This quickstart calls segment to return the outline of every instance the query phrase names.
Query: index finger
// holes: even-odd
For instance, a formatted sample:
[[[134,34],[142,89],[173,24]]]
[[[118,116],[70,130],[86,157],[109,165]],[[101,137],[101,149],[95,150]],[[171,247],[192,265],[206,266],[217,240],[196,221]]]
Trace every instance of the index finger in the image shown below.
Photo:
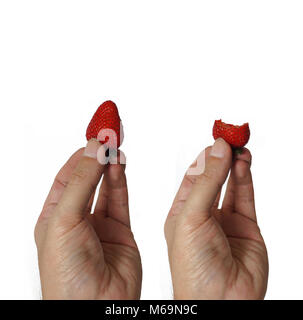
[[[256,214],[254,200],[254,191],[251,171],[250,169],[252,156],[248,149],[244,148],[243,153],[237,156],[231,169],[231,173],[226,191],[224,200],[222,206],[223,211],[230,212],[236,212],[253,220],[256,221]]]

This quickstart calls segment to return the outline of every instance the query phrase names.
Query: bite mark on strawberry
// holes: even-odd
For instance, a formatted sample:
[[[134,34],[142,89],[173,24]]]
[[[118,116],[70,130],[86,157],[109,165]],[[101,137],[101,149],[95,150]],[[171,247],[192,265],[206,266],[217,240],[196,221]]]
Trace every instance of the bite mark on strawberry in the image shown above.
[[[242,126],[229,124],[222,122],[222,120],[215,120],[215,122],[213,128],[213,136],[215,140],[219,138],[223,138],[235,151],[236,152],[242,152],[242,148],[246,145],[250,137],[250,133],[249,124],[245,122]]]

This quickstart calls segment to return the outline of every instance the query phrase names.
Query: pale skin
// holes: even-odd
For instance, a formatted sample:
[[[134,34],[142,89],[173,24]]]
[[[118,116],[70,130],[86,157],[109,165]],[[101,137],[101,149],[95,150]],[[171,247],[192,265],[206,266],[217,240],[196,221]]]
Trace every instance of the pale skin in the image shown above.
[[[125,166],[119,163],[124,153],[118,155],[117,164],[103,165],[96,159],[96,152],[102,146],[95,140],[91,140],[85,149],[78,150],[67,162],[58,173],[53,184],[36,225],[35,231],[43,299],[140,299],[142,275],[140,255],[131,230],[129,214]],[[165,224],[165,230],[175,299],[263,299],[266,291],[268,272],[268,265],[265,245],[257,224],[254,203],[253,188],[250,169],[251,155],[247,149],[233,161],[230,146],[219,138],[213,148],[206,148],[205,172],[197,175],[186,175],[177,194]],[[220,190],[230,170],[232,170],[222,208],[217,208],[220,194]],[[98,198],[92,215],[91,213],[94,196]],[[104,176],[97,196],[96,188],[102,176]]]
[[[236,155],[234,159],[231,148],[222,138],[215,141],[214,146],[207,148],[200,158],[204,159],[204,171],[198,175],[186,175],[175,198],[165,224],[165,230],[175,299],[263,299],[266,292],[268,276],[268,262],[265,244],[257,224],[252,177],[250,169],[251,163],[251,154],[246,148],[241,155]],[[222,208],[218,208],[221,189],[230,171],[230,175],[223,201]],[[196,166],[195,162],[192,167]]]
[[[118,154],[118,164],[101,165],[95,157],[97,149],[101,146],[96,140],[92,140],[88,143],[86,154],[82,148],[76,152],[65,164],[56,177],[35,228],[35,238],[37,246],[42,292],[43,299],[140,299],[142,274],[140,255],[130,227],[127,187],[125,173],[125,165],[119,163],[120,158]],[[95,192],[102,175],[104,175],[93,215],[91,213],[91,208]]]

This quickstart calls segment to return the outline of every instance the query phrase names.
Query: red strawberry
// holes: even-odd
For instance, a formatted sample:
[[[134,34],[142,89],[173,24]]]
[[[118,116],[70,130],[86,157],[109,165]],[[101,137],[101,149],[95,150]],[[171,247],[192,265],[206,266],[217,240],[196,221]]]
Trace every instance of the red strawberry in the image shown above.
[[[240,148],[244,147],[247,143],[249,139],[250,135],[250,131],[248,123],[246,123],[240,126],[236,125],[228,124],[225,123],[220,120],[215,120],[215,122],[213,128],[213,136],[215,140],[220,137],[224,139],[226,142],[230,144],[232,148]]]
[[[95,113],[89,124],[87,128],[86,135],[87,140],[90,140],[92,138],[98,139],[102,144],[107,143],[110,148],[119,148],[122,142],[123,138],[123,130],[121,121],[116,104],[111,101],[106,101],[101,104]]]

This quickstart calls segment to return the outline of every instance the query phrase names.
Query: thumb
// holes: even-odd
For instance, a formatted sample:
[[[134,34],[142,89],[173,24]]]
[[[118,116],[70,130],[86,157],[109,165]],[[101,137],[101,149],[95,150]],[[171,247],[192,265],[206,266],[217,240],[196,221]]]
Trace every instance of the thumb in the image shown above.
[[[89,201],[93,195],[106,167],[105,158],[105,149],[97,140],[91,139],[88,143],[80,160],[77,166],[73,172],[57,206],[54,215],[58,222],[59,220],[67,226],[73,226],[82,221]]]
[[[189,218],[191,217],[200,224],[206,221],[211,216],[211,209],[227,177],[232,164],[232,151],[230,145],[220,138],[215,141],[215,142],[210,151],[210,153],[206,160],[204,172],[195,178],[195,182],[190,194],[184,206],[183,215]]]

